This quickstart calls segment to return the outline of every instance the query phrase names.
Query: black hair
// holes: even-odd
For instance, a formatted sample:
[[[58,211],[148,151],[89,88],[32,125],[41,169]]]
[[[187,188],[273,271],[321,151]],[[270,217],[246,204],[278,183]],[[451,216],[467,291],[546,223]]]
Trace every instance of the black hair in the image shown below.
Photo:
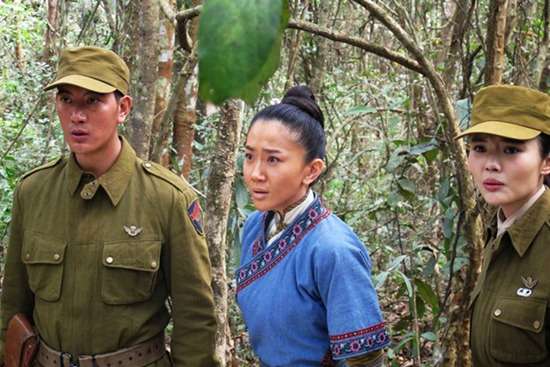
[[[301,86],[296,86],[288,90],[280,103],[266,107],[257,113],[251,121],[250,128],[259,120],[277,120],[279,121],[297,135],[297,142],[305,149],[306,153],[305,160],[308,163],[317,158],[324,159],[325,155],[326,140],[324,130],[324,119],[323,114],[315,99],[315,97],[309,87],[303,85]]]
[[[124,98],[124,94],[118,90],[115,90],[114,93],[115,98],[118,103],[123,96]]]
[[[540,150],[541,156],[544,160],[550,153],[550,135],[544,134],[546,133],[543,133],[539,134],[537,138],[538,138],[540,145]]]

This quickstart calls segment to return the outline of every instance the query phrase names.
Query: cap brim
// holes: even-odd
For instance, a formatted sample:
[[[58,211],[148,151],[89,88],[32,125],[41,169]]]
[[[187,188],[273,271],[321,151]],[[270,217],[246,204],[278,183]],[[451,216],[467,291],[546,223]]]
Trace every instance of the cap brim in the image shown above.
[[[109,93],[113,92],[117,89],[110,85],[95,79],[80,75],[69,75],[58,80],[48,85],[44,89],[45,91],[52,89],[60,85],[65,84],[77,86],[94,92],[101,93]]]
[[[515,124],[498,121],[486,121],[475,125],[464,131],[455,137],[456,140],[467,135],[476,134],[485,134],[494,135],[506,138],[518,140],[529,140],[538,136],[541,132],[541,131]]]

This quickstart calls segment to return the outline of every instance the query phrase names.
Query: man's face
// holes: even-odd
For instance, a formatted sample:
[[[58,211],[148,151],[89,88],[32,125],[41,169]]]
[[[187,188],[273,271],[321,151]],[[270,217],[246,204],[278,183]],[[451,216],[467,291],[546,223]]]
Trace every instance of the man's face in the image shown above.
[[[117,125],[122,123],[129,112],[131,101],[130,97],[125,96],[118,101],[114,93],[101,94],[79,87],[71,85],[60,85],[56,97],[56,108],[64,134],[65,141],[77,158],[92,159],[109,159],[115,150],[115,158],[118,153],[117,149],[118,143]]]

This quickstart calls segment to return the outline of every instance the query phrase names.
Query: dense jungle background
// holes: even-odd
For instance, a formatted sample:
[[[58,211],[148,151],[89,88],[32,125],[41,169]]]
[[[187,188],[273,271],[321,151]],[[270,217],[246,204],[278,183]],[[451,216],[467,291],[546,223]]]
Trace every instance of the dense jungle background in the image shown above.
[[[465,146],[452,138],[467,123],[472,94],[485,85],[510,82],[550,92],[549,0],[289,0],[289,20],[279,32],[282,42],[280,55],[272,55],[279,64],[252,105],[232,98],[217,106],[198,99],[198,88],[209,69],[199,70],[199,40],[205,45],[212,41],[207,30],[198,31],[202,8],[201,0],[5,0],[0,3],[0,239],[5,252],[13,191],[20,174],[67,152],[54,108],[53,95],[41,90],[52,79],[60,49],[70,46],[93,45],[110,48],[122,55],[131,68],[134,109],[122,130],[142,158],[160,162],[188,179],[200,193],[206,219],[205,227],[211,253],[219,325],[217,353],[227,366],[258,366],[249,347],[245,328],[234,303],[233,271],[239,260],[239,237],[243,221],[253,209],[242,180],[243,141],[250,118],[259,109],[280,99],[288,87],[305,83],[313,89],[325,114],[328,147],[327,168],[316,188],[330,208],[356,231],[371,253],[373,276],[393,342],[388,352],[390,366],[469,366],[467,305],[480,263],[481,235],[488,208],[475,206],[476,194],[465,167]],[[286,0],[215,0],[235,13],[244,8],[241,22],[234,22],[233,37],[254,41],[262,32],[250,32],[244,25],[272,11],[273,4],[286,7]],[[227,62],[240,53],[252,64],[264,62],[244,50],[227,48]],[[210,27],[228,25],[210,14]]]

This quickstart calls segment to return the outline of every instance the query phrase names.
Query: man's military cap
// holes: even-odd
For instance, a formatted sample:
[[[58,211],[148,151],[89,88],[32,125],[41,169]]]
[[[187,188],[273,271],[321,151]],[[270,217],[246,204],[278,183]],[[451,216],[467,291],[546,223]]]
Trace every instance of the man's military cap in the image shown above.
[[[471,127],[460,134],[455,138],[460,138],[466,135],[475,134],[489,134],[517,140],[530,140],[542,133],[550,135],[550,96],[542,92],[520,86],[504,85],[496,85],[483,88],[475,95],[471,116]]]
[[[62,51],[59,62],[57,72],[56,79],[44,88],[46,91],[62,84],[68,84],[77,86],[89,90],[100,93],[110,93],[117,90],[126,96],[129,86],[129,70],[126,64],[116,53],[102,48],[94,47],[81,47],[77,48],[69,48]]]

